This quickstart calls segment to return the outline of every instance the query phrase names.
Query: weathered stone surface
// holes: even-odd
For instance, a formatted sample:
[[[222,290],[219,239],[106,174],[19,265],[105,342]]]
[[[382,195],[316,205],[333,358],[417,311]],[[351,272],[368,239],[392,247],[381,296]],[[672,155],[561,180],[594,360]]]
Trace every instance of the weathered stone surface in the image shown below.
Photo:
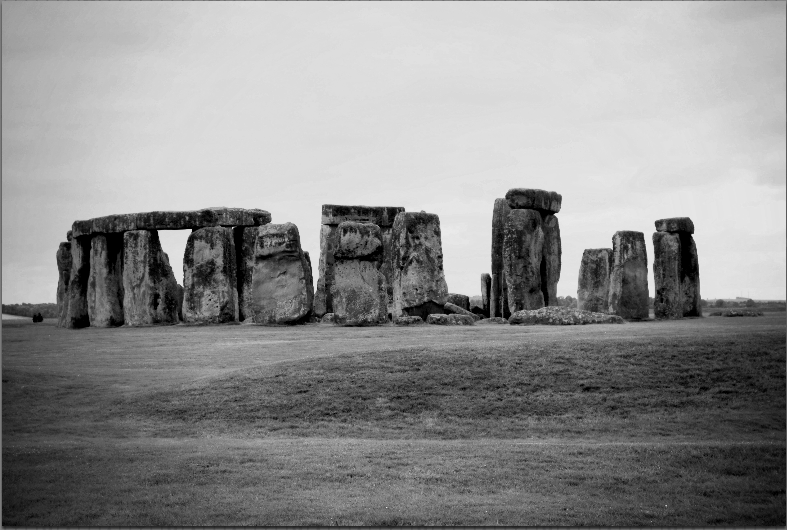
[[[490,318],[485,318],[478,321],[475,323],[484,325],[495,324],[509,324],[508,319],[500,317],[492,317]]]
[[[613,252],[611,248],[604,248],[600,249],[588,249],[584,250],[579,272],[577,296],[577,309],[582,310],[606,313],[609,309],[608,301],[609,295],[609,283],[612,267],[612,260]]]
[[[471,312],[478,317],[478,319],[488,318],[486,313],[482,307],[476,306],[471,307]]]
[[[647,266],[647,255],[643,232],[634,231],[620,231],[615,233],[612,239],[613,243],[613,265],[610,277],[608,306],[609,312],[631,320],[645,319],[649,318],[648,299]]]
[[[159,324],[176,324],[178,320],[178,299],[177,284],[167,256],[162,250],[157,230],[135,230],[124,232],[123,267],[123,285],[124,295],[123,304],[125,324],[131,326]]]
[[[233,228],[236,256],[236,265],[238,309],[238,319],[240,322],[253,321],[252,302],[252,281],[255,259],[255,245],[258,229],[257,227],[241,227]]]
[[[507,290],[505,284],[505,279],[503,273],[503,243],[505,230],[504,229],[506,220],[511,210],[506,199],[495,199],[494,204],[492,222],[491,265],[492,271],[491,275],[490,296],[490,316],[508,316],[509,312],[507,301]]]
[[[445,314],[456,314],[469,316],[475,320],[479,320],[480,318],[479,316],[467,310],[452,303],[448,302],[444,306],[444,310]]]
[[[475,323],[475,319],[471,316],[456,314],[430,314],[427,318],[426,323],[436,325],[472,325]]]
[[[378,225],[371,223],[366,223],[350,221],[344,222],[337,226],[338,242],[334,252],[334,260],[358,260],[362,259],[378,261],[382,261],[382,240],[381,231]]]
[[[67,232],[67,236],[66,238],[69,243],[71,241],[73,236],[72,235],[72,230],[68,230]]]
[[[447,302],[456,305],[465,310],[470,311],[470,299],[467,295],[452,293],[448,294]]]
[[[381,324],[387,321],[387,294],[385,278],[378,269],[376,262],[363,260],[343,260],[339,259],[335,265],[334,271],[335,275],[333,284],[331,288],[335,318],[337,323],[356,326]]]
[[[65,307],[66,315],[64,321],[64,327],[74,329],[90,326],[87,301],[87,293],[90,271],[90,259],[91,237],[86,235],[81,237],[72,237],[70,248],[72,262]]]
[[[543,217],[542,224],[542,229],[544,236],[544,240],[542,252],[542,263],[540,267],[541,285],[545,306],[558,306],[557,289],[557,285],[560,279],[562,260],[562,248],[559,224],[556,215],[549,214]]]
[[[332,295],[330,291],[330,287],[333,283],[334,275],[334,252],[338,244],[337,229],[338,225],[328,225],[324,224],[321,226],[320,239],[320,257],[318,265],[319,275],[316,291],[314,297],[313,310],[316,315],[321,316],[327,313],[333,313],[333,308]]]
[[[536,309],[544,306],[544,296],[541,283],[541,267],[544,238],[541,215],[537,211],[530,209],[517,209],[511,211],[506,221],[503,246],[504,270],[508,294],[508,305],[511,313],[525,309]]]
[[[562,196],[555,192],[537,189],[519,188],[515,188],[509,190],[506,194],[506,199],[509,205],[513,209],[530,209],[539,210],[545,213],[550,213],[554,214],[560,211],[562,203]]]
[[[259,227],[255,244],[255,261],[252,282],[252,309],[253,321],[258,324],[291,324],[299,321],[311,313],[313,298],[313,288],[310,268],[301,248],[298,228],[292,222],[283,224],[270,224]]]
[[[333,324],[336,322],[334,313],[327,313],[323,315],[321,319],[321,323],[328,324]]]
[[[439,217],[435,214],[410,212],[401,212],[396,217],[393,227],[392,242],[394,250],[393,277],[394,318],[402,315],[423,316],[412,311],[416,307],[431,303],[437,304],[441,309],[447,300],[448,292],[443,269],[443,258]]]
[[[207,227],[193,231],[188,238],[183,260],[184,292],[182,308],[183,320],[189,323],[214,324],[238,321],[238,296],[236,248],[232,229],[224,227]]]
[[[123,293],[123,234],[97,234],[92,237],[91,244],[90,271],[87,294],[88,312],[91,327],[112,327],[124,325]]]
[[[508,322],[512,325],[534,325],[538,324],[549,325],[572,325],[595,324],[611,323],[612,324],[621,324],[625,322],[620,316],[574,309],[563,307],[556,307],[552,306],[533,310],[524,310],[513,313]]]
[[[177,313],[179,321],[183,321],[183,314],[182,310],[184,297],[184,289],[181,285],[176,283],[177,308]]]
[[[694,234],[694,225],[692,221],[689,217],[676,217],[672,218],[662,219],[655,221],[655,225],[657,232],[683,232],[689,234]]]
[[[490,309],[491,291],[492,279],[491,275],[487,273],[482,273],[481,278],[482,306],[483,314],[487,317],[491,316]]]
[[[322,225],[338,225],[343,222],[352,221],[367,223],[372,223],[380,227],[391,227],[397,214],[404,211],[404,207],[384,207],[353,205],[338,205],[324,204],[322,207]]]
[[[400,316],[394,320],[395,325],[402,326],[423,325],[424,321],[421,317],[417,316]]]
[[[68,303],[68,286],[70,279],[72,263],[71,250],[71,242],[61,242],[56,255],[56,259],[58,270],[57,305],[58,327],[65,327]]]
[[[655,287],[654,310],[655,317],[659,319],[678,319],[687,316],[701,316],[698,262],[695,243],[691,235],[686,232],[657,232],[653,233],[654,259],[653,266]]]
[[[75,221],[72,226],[72,233],[73,237],[98,233],[117,233],[134,230],[196,229],[215,226],[257,226],[270,223],[271,217],[269,212],[257,209],[249,209],[216,207],[190,211],[161,211],[113,215],[81,221]]]

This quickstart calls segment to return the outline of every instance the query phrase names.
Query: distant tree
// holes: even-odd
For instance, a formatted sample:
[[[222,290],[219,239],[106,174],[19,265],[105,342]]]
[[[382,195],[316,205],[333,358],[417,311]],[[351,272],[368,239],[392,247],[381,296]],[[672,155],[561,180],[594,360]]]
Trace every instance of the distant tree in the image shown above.
[[[700,303],[701,307],[707,307],[709,304],[709,302],[705,299],[701,299]]]
[[[748,299],[745,303],[745,307],[753,307],[756,305],[754,301],[752,299]]]
[[[723,299],[717,299],[714,305],[716,306],[714,307],[725,307],[725,303]]]

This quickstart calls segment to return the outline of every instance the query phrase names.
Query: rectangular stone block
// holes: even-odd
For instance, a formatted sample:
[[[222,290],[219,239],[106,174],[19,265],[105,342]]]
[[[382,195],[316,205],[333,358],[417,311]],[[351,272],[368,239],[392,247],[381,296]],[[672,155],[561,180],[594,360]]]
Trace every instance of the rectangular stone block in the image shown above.
[[[649,315],[648,301],[647,264],[647,255],[643,232],[634,231],[620,231],[615,233],[612,239],[613,243],[613,265],[610,279],[608,304],[611,312],[629,320],[647,319]]]
[[[544,241],[543,222],[540,214],[537,210],[523,209],[512,209],[508,215],[504,228],[503,255],[503,268],[507,284],[508,300],[508,306],[511,313],[522,310],[538,309],[544,306],[544,294],[542,290],[541,273]]]
[[[659,319],[679,319],[685,316],[701,316],[698,263],[695,244],[691,235],[686,232],[655,232],[653,236],[654,254],[654,276],[655,288],[654,309],[655,317]]]
[[[123,283],[124,295],[123,304],[125,325],[138,326],[158,324],[178,324],[178,286],[167,256],[162,250],[157,230],[135,230],[124,232],[123,265]]]
[[[88,309],[87,294],[90,271],[90,260],[91,236],[71,237],[71,252],[72,264],[68,286],[66,315],[63,327],[74,329],[88,327],[90,323]]]
[[[544,215],[542,221],[542,229],[544,236],[544,240],[542,254],[542,263],[540,267],[542,290],[545,306],[558,306],[557,287],[560,278],[562,262],[562,246],[558,219],[554,214]]]
[[[123,234],[97,234],[92,237],[91,247],[90,272],[87,295],[88,305],[88,312],[91,326],[98,327],[116,327],[124,324],[124,318],[123,301],[124,297],[123,284]]]
[[[584,249],[579,272],[577,295],[577,309],[594,312],[605,313],[609,312],[608,300],[609,296],[609,285],[613,262],[613,252],[611,248],[604,248],[600,249]]]
[[[206,227],[192,232],[188,239],[183,259],[184,291],[182,312],[184,322],[214,324],[238,321],[238,297],[236,269],[237,265],[235,243],[232,229],[224,227]]]
[[[238,300],[238,318],[240,322],[249,321],[253,321],[252,304],[252,281],[255,259],[254,255],[256,239],[258,230],[258,227],[244,227],[240,226],[233,229],[236,253],[237,294]]]
[[[483,273],[481,276],[481,287],[482,305],[483,313],[485,317],[489,318],[491,314],[490,311],[491,289],[492,279],[491,275],[487,273]]]

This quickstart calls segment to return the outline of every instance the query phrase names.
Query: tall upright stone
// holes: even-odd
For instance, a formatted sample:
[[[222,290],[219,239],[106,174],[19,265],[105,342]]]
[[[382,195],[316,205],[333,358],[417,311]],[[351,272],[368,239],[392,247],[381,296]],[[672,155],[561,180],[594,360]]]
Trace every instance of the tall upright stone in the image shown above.
[[[258,324],[291,324],[301,321],[311,313],[314,293],[310,266],[301,247],[298,227],[290,222],[281,224],[268,224],[257,228],[254,253],[255,261],[252,273],[251,300],[252,321]]]
[[[184,321],[190,323],[221,323],[238,321],[238,288],[236,272],[237,265],[235,244],[232,229],[224,227],[207,227],[193,231],[188,238],[183,261],[183,272],[184,276],[182,313]]]
[[[125,325],[138,326],[158,324],[178,324],[178,286],[167,256],[162,250],[157,230],[132,230],[124,233],[123,264],[123,283],[124,295],[123,304]]]
[[[544,294],[542,290],[541,271],[544,240],[541,215],[537,211],[529,209],[515,209],[510,212],[506,220],[503,247],[503,266],[508,294],[508,303],[511,313],[525,309],[537,309],[544,306]]]
[[[507,291],[505,279],[503,271],[503,249],[504,229],[506,220],[511,210],[506,199],[495,199],[493,211],[492,224],[491,274],[490,297],[490,317],[501,317],[508,318],[510,314],[507,301]]]
[[[613,263],[610,278],[608,304],[609,312],[630,320],[648,319],[649,315],[648,303],[647,262],[647,255],[643,232],[634,231],[617,231],[613,237]]]
[[[388,293],[387,311],[391,313],[393,306],[392,275],[392,265],[393,255],[391,238],[393,221],[397,214],[404,211],[404,207],[386,207],[352,206],[326,204],[322,206],[322,220],[320,238],[319,278],[314,299],[314,313],[317,317],[334,311],[331,289],[333,283],[335,262],[334,253],[338,244],[337,228],[340,223],[347,221],[367,223],[372,223],[380,227],[383,249],[380,271],[385,276]]]
[[[553,214],[548,214],[543,216],[542,229],[544,236],[544,241],[542,255],[542,261],[540,267],[540,274],[545,306],[558,306],[557,291],[557,287],[560,277],[562,261],[562,246],[558,218]]]
[[[255,247],[258,231],[258,227],[248,227],[241,226],[233,228],[233,232],[236,252],[236,266],[238,301],[238,320],[242,322],[246,321],[253,322],[252,299],[252,280],[255,261]]]
[[[444,314],[443,307],[447,300],[448,292],[443,269],[443,258],[439,217],[435,214],[410,212],[401,212],[396,217],[393,224],[392,241],[394,251],[393,270],[393,319],[402,316],[418,316],[425,320],[429,314]]]
[[[690,218],[659,219],[655,223],[657,231],[653,234],[654,256],[653,264],[655,287],[654,309],[655,317],[659,319],[678,319],[687,316],[701,316],[699,271],[696,245],[692,236],[695,228]]]
[[[609,311],[608,299],[609,295],[609,284],[613,261],[613,252],[611,248],[604,248],[600,249],[584,249],[579,272],[577,295],[577,309],[600,313]]]
[[[481,285],[482,307],[484,316],[488,318],[490,317],[490,295],[492,279],[491,275],[487,273],[483,273],[481,276]]]
[[[69,241],[60,243],[56,256],[58,271],[57,303],[58,327],[65,327],[68,304],[68,286],[70,279],[72,264],[70,236]]]
[[[334,252],[334,276],[331,291],[335,323],[354,326],[379,324],[387,321],[387,309],[388,291],[385,275],[380,271],[384,256],[381,229],[376,224],[346,221],[337,226],[338,244]]]
[[[98,327],[116,327],[124,324],[124,316],[123,301],[124,297],[123,282],[123,247],[124,243],[122,234],[94,234],[91,243],[90,271],[87,294],[88,312],[91,326]]]
[[[72,264],[68,286],[66,314],[64,327],[73,329],[86,327],[90,326],[87,298],[87,294],[90,272],[91,236],[71,237],[71,252]]]

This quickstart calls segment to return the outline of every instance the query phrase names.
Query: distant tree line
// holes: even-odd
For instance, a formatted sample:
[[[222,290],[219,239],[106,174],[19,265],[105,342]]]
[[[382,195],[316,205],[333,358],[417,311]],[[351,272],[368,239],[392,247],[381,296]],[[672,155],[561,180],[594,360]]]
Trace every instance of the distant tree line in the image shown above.
[[[57,304],[52,303],[32,304],[25,303],[21,304],[2,304],[2,313],[10,315],[29,317],[32,317],[39,314],[44,318],[57,318]]]

